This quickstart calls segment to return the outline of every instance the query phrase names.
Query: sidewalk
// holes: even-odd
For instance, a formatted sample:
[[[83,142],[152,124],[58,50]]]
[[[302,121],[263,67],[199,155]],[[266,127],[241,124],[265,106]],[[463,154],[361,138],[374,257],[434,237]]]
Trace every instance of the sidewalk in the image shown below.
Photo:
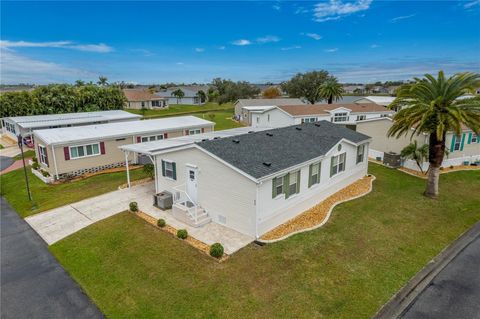
[[[14,162],[13,163],[13,164],[4,169],[5,170],[0,171],[0,175],[4,174],[9,172],[23,167],[23,163],[22,160],[18,160]],[[29,159],[26,159],[26,163],[28,160]]]

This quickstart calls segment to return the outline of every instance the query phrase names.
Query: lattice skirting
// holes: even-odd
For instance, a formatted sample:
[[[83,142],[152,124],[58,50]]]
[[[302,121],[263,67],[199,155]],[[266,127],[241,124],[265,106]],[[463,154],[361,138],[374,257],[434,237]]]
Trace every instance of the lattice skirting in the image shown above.
[[[90,168],[82,169],[66,173],[59,174],[59,179],[64,179],[76,177],[89,173],[95,173],[103,170],[120,167],[125,166],[125,162],[117,162],[119,163],[114,163]]]

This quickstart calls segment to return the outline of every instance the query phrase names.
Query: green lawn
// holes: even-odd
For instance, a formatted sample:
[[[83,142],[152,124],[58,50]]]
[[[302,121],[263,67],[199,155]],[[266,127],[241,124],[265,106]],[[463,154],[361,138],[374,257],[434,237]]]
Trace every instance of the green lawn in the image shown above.
[[[33,175],[28,166],[28,171],[29,182],[33,199],[33,202],[29,202],[25,185],[24,170],[19,169],[0,176],[1,193],[22,218],[41,212],[58,207],[84,199],[102,194],[117,189],[119,185],[126,183],[126,172],[111,173],[94,176],[84,179],[57,185],[48,185],[44,183],[37,177]],[[130,172],[132,180],[140,179],[147,177],[141,168]]]
[[[144,115],[145,118],[155,118],[167,116],[171,116],[188,115],[194,113],[201,113],[203,112],[214,111],[233,110],[233,104],[229,103],[224,104],[220,105],[217,103],[209,102],[203,105],[181,105],[183,104],[175,105],[170,105],[168,109],[162,110],[147,110],[143,111],[138,109],[126,109],[126,111],[136,114]]]
[[[35,156],[35,151],[33,150],[26,150],[25,152],[24,150],[24,155],[25,159],[31,158]],[[20,154],[18,155],[17,155],[12,159],[16,160],[20,160],[22,159],[22,155]]]
[[[123,213],[90,226],[50,247],[55,256],[109,318],[255,318],[369,318],[400,288],[433,257],[463,232],[480,219],[480,171],[467,171],[441,175],[441,196],[439,200],[431,200],[421,196],[426,181],[370,163],[370,172],[377,177],[373,191],[366,196],[340,205],[334,210],[331,220],[322,228],[294,236],[286,240],[261,247],[251,245],[241,250],[224,263],[219,264],[188,245],[154,228],[129,213]]]
[[[243,126],[242,125],[232,119],[233,115],[233,110],[231,111],[223,111],[211,112],[199,114],[195,114],[195,117],[196,116],[203,119],[215,122],[215,131],[223,130],[228,129],[239,127]],[[214,115],[214,117],[210,117],[210,115]]]

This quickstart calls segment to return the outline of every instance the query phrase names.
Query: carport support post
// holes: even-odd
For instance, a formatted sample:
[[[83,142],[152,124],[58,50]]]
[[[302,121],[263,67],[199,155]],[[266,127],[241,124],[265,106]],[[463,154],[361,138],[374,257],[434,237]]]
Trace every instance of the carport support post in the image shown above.
[[[127,181],[128,187],[130,190],[131,186],[130,179],[129,169],[129,165],[128,158],[129,152],[127,151],[125,151],[125,159],[126,165]]]
[[[149,155],[148,156],[152,162],[154,166],[155,185],[155,194],[158,194],[157,176],[157,170],[156,159],[154,155],[153,157]]]

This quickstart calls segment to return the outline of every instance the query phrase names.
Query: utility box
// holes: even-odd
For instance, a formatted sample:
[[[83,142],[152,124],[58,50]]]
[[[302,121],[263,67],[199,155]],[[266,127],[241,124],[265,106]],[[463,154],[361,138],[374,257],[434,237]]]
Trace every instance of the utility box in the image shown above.
[[[385,165],[392,168],[397,168],[401,167],[401,158],[400,154],[392,153],[384,153],[383,161],[384,165]]]
[[[153,205],[163,210],[171,209],[173,204],[173,196],[171,192],[165,191],[163,191],[159,193],[154,195],[154,201]]]

